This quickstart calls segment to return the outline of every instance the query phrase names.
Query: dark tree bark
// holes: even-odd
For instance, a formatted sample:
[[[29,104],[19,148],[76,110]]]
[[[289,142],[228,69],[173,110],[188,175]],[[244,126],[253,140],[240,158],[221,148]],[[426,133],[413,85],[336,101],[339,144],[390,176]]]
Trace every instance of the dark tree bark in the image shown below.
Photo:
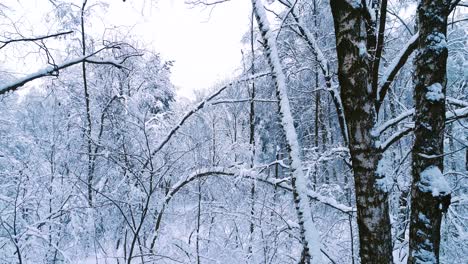
[[[415,108],[415,140],[412,155],[412,172],[413,180],[411,192],[411,213],[409,254],[408,263],[439,263],[440,233],[442,214],[447,210],[450,203],[450,189],[442,174],[443,168],[443,162],[445,118],[446,68],[448,52],[446,41],[447,21],[450,10],[450,1],[444,0],[423,0],[419,2],[418,11],[419,33],[418,50],[415,60],[415,88],[414,92]]]
[[[249,138],[249,142],[251,150],[250,168],[253,169],[255,160],[255,102],[254,104],[256,88],[255,87],[255,80],[253,80],[251,89],[250,94],[250,100],[249,123],[250,133]],[[253,252],[252,250],[255,227],[254,223],[255,213],[255,195],[256,193],[255,184],[256,186],[255,179],[251,179],[251,184],[250,196],[251,202],[251,208],[250,215],[251,213],[250,226],[249,228],[250,234],[248,252],[248,259],[251,259]],[[255,66],[254,31],[254,15],[252,11],[251,25],[250,34],[250,45],[252,57],[251,66],[251,74],[254,75],[255,73]]]
[[[375,92],[372,88],[372,61],[368,52],[374,50],[377,44],[375,30],[368,27],[376,27],[375,23],[369,23],[370,15],[364,1],[334,0],[330,2],[334,21],[338,61],[338,76],[341,89],[341,97],[344,109],[349,138],[349,146],[354,174],[357,210],[357,221],[359,230],[360,250],[361,263],[393,263],[392,251],[391,228],[389,215],[388,196],[387,190],[380,181],[384,176],[377,171],[378,165],[382,155],[376,145],[377,140],[372,134],[372,129],[376,123]]]
[[[86,110],[86,116],[85,135],[87,144],[88,162],[87,188],[88,202],[90,207],[94,206],[93,205],[93,189],[94,173],[92,167],[92,138],[91,140],[92,132],[92,126],[90,104],[90,99],[87,78],[86,63],[84,60],[82,63],[82,75],[83,81],[84,95]],[[82,5],[81,12],[81,31],[82,51],[82,55],[85,56],[86,54],[86,39],[84,26],[84,17],[85,9],[87,4],[87,0],[84,0]]]

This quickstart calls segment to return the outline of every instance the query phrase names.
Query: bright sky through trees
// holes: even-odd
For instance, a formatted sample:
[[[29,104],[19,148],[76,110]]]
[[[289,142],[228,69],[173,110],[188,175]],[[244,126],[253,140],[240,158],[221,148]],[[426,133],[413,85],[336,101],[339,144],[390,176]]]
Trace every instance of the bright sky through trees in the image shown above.
[[[250,1],[232,1],[218,6],[213,9],[209,8],[194,7],[187,4],[182,0],[165,0],[152,5],[147,1],[143,6],[141,1],[128,1],[124,3],[119,1],[111,5],[108,13],[110,22],[117,25],[123,24],[131,27],[134,22],[134,34],[141,36],[153,46],[166,59],[174,60],[175,64],[172,70],[172,80],[177,87],[181,89],[180,94],[191,97],[194,90],[210,88],[216,81],[232,76],[233,71],[241,65],[241,40],[248,28],[250,12]]]

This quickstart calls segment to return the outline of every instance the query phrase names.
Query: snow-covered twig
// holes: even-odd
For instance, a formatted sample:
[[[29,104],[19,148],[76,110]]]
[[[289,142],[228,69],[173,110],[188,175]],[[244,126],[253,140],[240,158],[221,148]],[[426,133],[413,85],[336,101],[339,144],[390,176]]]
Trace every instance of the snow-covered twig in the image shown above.
[[[197,179],[212,176],[227,176],[231,177],[238,176],[242,178],[250,179],[255,178],[260,182],[268,185],[275,186],[288,191],[293,191],[293,187],[287,182],[291,182],[291,178],[275,179],[264,179],[250,173],[240,173],[233,169],[220,167],[200,169],[184,177],[174,184],[172,186],[166,195],[162,204],[162,208],[159,212],[155,227],[155,233],[159,230],[161,219],[165,209],[176,193],[180,191],[184,187]],[[356,211],[356,209],[340,203],[331,197],[324,196],[312,190],[308,190],[307,193],[308,198],[316,201],[340,211],[344,213],[352,213]]]
[[[460,100],[455,98],[449,97],[447,97],[446,100],[446,102],[450,104],[459,106],[464,107],[468,107],[468,102],[466,101]]]
[[[212,105],[222,104],[231,103],[238,103],[251,102],[251,99],[249,98],[245,98],[247,99],[222,99],[215,101],[209,103]],[[252,101],[256,102],[265,103],[277,103],[277,100],[265,99],[255,99]]]
[[[468,106],[466,107],[446,112],[446,122],[452,122],[456,120],[464,118],[468,118]]]
[[[380,143],[379,149],[381,152],[385,152],[390,146],[408,134],[413,131],[414,127],[414,123],[411,124],[398,131],[389,137],[386,141],[381,144]]]
[[[377,127],[373,129],[372,134],[376,137],[380,136],[381,134],[389,128],[397,124],[401,121],[413,115],[414,115],[414,108],[411,109],[406,111],[402,113],[398,116],[389,120]]]
[[[379,149],[383,152],[388,149],[391,145],[414,130],[414,123],[412,123],[397,132],[389,137],[386,141],[379,146]],[[468,107],[464,107],[456,110],[446,112],[446,123],[449,123],[459,119],[468,118]]]
[[[391,127],[396,125],[403,120],[414,115],[414,108],[412,108],[402,113],[396,117],[389,120],[385,122],[379,126],[373,129],[373,136],[377,137],[381,135],[384,132]],[[448,97],[446,100],[448,104],[456,105],[460,106],[465,107],[468,107],[468,102],[453,98]],[[465,108],[462,108],[455,111],[454,114],[456,114],[459,116],[463,117],[464,110],[463,109]],[[447,111],[446,116],[448,119],[452,119],[454,117],[451,113],[453,112],[448,112]]]

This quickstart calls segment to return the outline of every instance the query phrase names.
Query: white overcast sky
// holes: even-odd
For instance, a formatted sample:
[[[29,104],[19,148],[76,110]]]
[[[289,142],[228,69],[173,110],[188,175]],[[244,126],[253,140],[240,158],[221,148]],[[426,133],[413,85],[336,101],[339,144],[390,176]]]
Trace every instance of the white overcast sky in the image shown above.
[[[133,26],[132,34],[142,36],[156,51],[161,53],[164,59],[175,61],[172,73],[172,80],[177,87],[181,89],[180,93],[189,97],[194,90],[209,88],[219,80],[230,76],[241,64],[241,39],[244,33],[249,29],[250,1],[246,0],[235,0],[219,5],[210,12],[211,9],[196,7],[186,4],[184,0],[129,0],[125,2],[116,0],[109,8],[107,14],[110,23],[117,25],[122,24]]]

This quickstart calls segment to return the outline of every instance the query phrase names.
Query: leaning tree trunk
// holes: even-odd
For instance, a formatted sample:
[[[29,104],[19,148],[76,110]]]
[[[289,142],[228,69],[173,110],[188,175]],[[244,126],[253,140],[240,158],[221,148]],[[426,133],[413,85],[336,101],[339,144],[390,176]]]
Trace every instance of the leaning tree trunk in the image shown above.
[[[420,36],[418,46],[418,51],[415,61],[415,89],[414,93],[415,107],[415,140],[412,155],[412,172],[413,180],[411,194],[411,215],[409,253],[408,263],[439,263],[440,233],[442,214],[447,210],[450,203],[450,189],[442,173],[443,169],[443,161],[445,117],[446,67],[448,53],[446,41],[447,19],[450,12],[450,0],[421,0],[418,7],[419,31]]]
[[[366,6],[358,1],[330,0],[334,21],[338,62],[338,76],[341,89],[341,94],[349,136],[349,146],[355,182],[357,213],[357,222],[359,230],[360,252],[361,263],[374,263],[378,264],[393,263],[392,251],[391,228],[389,215],[388,194],[383,181],[384,177],[377,169],[382,154],[376,145],[376,139],[371,132],[376,122],[375,97],[372,90],[371,79],[372,72],[371,67],[372,62],[369,56],[368,51],[374,40],[369,40],[369,31],[366,27],[368,12]]]
[[[264,7],[261,0],[251,0],[253,10],[262,38],[268,64],[272,72],[272,77],[275,84],[279,107],[281,122],[286,138],[287,147],[291,158],[291,170],[293,193],[300,231],[301,240],[303,244],[303,256],[301,256],[303,263],[321,263],[321,257],[319,236],[311,216],[311,210],[307,193],[307,181],[303,171],[302,163],[300,155],[300,147],[293,121],[291,110],[286,88],[286,78],[281,66],[275,39],[269,27],[269,24]]]

